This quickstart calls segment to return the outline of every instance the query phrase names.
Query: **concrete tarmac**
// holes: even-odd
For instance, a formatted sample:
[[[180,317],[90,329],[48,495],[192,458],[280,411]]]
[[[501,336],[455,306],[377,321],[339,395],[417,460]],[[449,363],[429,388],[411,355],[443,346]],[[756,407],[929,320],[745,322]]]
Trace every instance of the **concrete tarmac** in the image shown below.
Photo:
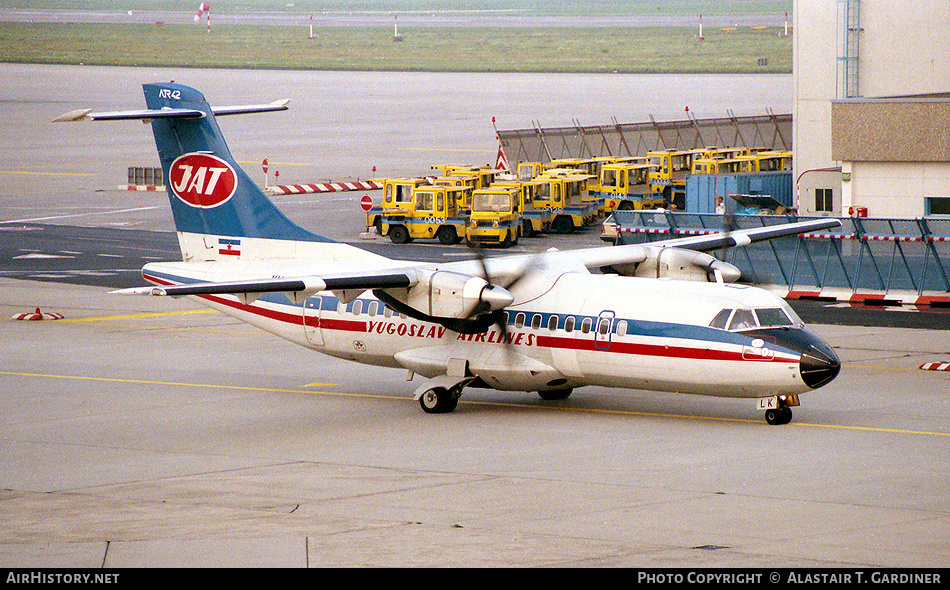
[[[917,369],[925,361],[950,360],[945,331],[815,325],[841,356],[844,368],[834,383],[804,397],[791,425],[769,427],[749,401],[595,388],[579,389],[568,401],[543,403],[536,395],[469,389],[452,415],[426,415],[410,397],[417,383],[406,383],[406,372],[365,367],[310,352],[186,301],[114,296],[106,288],[0,279],[1,439],[0,470],[0,564],[9,567],[280,566],[489,566],[942,567],[950,556],[949,373]],[[34,322],[5,320],[35,306],[65,314],[65,320]]]

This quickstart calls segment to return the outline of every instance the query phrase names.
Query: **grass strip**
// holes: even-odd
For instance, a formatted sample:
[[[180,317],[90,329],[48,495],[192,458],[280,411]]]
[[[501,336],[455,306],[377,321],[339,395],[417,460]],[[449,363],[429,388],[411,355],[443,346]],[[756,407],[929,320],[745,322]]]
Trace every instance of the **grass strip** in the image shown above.
[[[695,32],[681,27],[607,28],[421,28],[410,31],[402,42],[393,41],[391,28],[336,27],[315,29],[311,40],[308,27],[274,26],[215,25],[209,34],[205,26],[179,25],[0,23],[0,61],[10,63],[77,64],[129,66],[320,70],[510,72],[603,73],[791,73],[792,63],[792,38],[782,36],[780,28],[735,28],[707,30],[703,41],[697,40]]]

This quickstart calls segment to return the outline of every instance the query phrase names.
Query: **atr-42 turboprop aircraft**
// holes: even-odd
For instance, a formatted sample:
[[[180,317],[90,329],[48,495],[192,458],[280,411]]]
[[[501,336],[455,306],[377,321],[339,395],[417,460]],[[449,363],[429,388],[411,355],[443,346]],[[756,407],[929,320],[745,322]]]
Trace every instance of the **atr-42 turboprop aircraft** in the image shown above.
[[[703,252],[838,226],[838,220],[818,220],[638,245],[611,246],[475,259],[441,264],[391,259],[305,231],[282,214],[233,159],[216,121],[216,116],[287,109],[286,103],[212,108],[198,90],[174,83],[144,84],[147,110],[97,113],[79,109],[56,120],[142,119],[152,124],[184,261],[147,264],[142,276],[157,286],[126,289],[119,293],[178,297],[190,296],[215,309],[318,352],[366,364],[404,368],[428,380],[414,392],[426,413],[452,412],[465,386],[538,393],[545,400],[565,399],[576,387],[592,385],[755,399],[770,424],[788,423],[799,394],[829,383],[839,373],[840,363],[833,349],[807,328],[783,299],[765,290],[737,284],[740,270]]]

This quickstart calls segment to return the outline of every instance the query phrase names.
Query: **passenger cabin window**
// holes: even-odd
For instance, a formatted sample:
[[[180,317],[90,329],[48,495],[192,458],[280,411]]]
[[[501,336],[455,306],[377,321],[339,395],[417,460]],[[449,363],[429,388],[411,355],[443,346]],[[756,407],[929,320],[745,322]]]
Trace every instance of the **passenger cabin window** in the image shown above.
[[[535,314],[532,319],[531,326],[532,329],[536,330],[540,328],[542,322],[542,318],[541,314]]]
[[[379,307],[379,302],[375,301],[369,302],[368,311],[368,316],[373,317],[377,315]]]
[[[604,336],[608,334],[610,330],[610,325],[611,321],[608,319],[602,319],[599,323],[598,329],[600,336]]]
[[[575,319],[572,315],[566,318],[564,329],[567,333],[573,332],[575,325]]]
[[[581,329],[582,333],[586,334],[590,332],[592,328],[593,320],[590,318],[583,318]]]
[[[558,324],[558,320],[557,316],[553,315],[549,318],[548,325],[548,330],[553,331],[557,329]]]
[[[617,336],[622,337],[626,335],[627,331],[627,320],[622,320],[617,323]]]
[[[523,313],[518,313],[516,316],[514,324],[516,328],[522,328],[525,324],[525,314]]]
[[[354,302],[352,310],[353,315],[360,315],[362,312],[363,302],[360,300],[358,300]]]

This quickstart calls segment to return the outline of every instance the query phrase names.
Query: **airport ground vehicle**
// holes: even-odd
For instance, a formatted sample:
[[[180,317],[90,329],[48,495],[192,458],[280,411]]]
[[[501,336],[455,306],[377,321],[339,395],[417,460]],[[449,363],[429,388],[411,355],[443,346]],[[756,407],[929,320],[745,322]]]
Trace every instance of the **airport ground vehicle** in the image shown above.
[[[471,179],[475,189],[486,188],[494,181],[496,175],[503,171],[486,166],[448,165],[432,165],[430,169],[443,171],[442,176],[448,178],[458,177]]]
[[[662,195],[664,201],[674,205],[681,210],[685,209],[685,178],[691,172],[693,160],[697,157],[697,151],[687,150],[687,151],[668,150],[647,152],[649,163],[656,168],[650,172],[649,179],[651,191]]]
[[[762,151],[744,156],[737,158],[748,163],[745,172],[765,172],[786,171],[792,169],[793,158],[791,152],[773,151]]]
[[[467,211],[459,206],[465,202],[468,187],[461,187],[432,184],[428,182],[408,184],[387,181],[384,185],[384,200],[378,228],[379,235],[389,236],[392,242],[397,244],[406,243],[414,239],[437,239],[444,244],[458,243],[464,236],[469,216]]]
[[[693,160],[691,168],[691,174],[735,174],[749,171],[750,160],[745,158],[727,159],[703,158],[697,158]]]
[[[522,237],[532,237],[542,232],[550,231],[554,215],[550,208],[536,205],[544,183],[536,180],[518,181],[496,180],[490,188],[505,187],[516,188],[519,192],[522,220]]]
[[[544,167],[541,162],[520,162],[517,166],[516,178],[523,181],[532,179],[543,173]]]
[[[697,150],[696,158],[715,159],[732,159],[749,156],[754,152],[751,148],[741,147],[709,147]]]
[[[554,170],[562,170],[569,169],[574,170],[596,177],[598,170],[603,161],[598,158],[561,158],[552,160],[544,165],[542,173]]]
[[[366,214],[366,227],[374,227],[381,236],[384,211],[411,209],[414,189],[418,186],[426,186],[430,184],[430,180],[420,177],[415,178],[399,178],[383,180],[383,196],[381,205],[372,207]]]
[[[506,248],[518,242],[522,234],[521,191],[516,187],[504,187],[496,186],[474,191],[472,198],[472,207],[468,224],[465,231],[466,241],[471,244],[497,244]]]
[[[590,195],[600,201],[602,210],[606,213],[615,209],[651,209],[662,205],[663,199],[661,194],[651,191],[649,180],[649,175],[654,167],[645,163],[612,163],[602,165],[598,182],[590,186]]]
[[[590,197],[588,186],[591,176],[568,169],[547,170],[535,179],[545,184],[540,189],[539,195],[535,202],[535,206],[551,210],[553,216],[551,228],[555,233],[566,234],[596,222],[599,215],[598,203]]]

